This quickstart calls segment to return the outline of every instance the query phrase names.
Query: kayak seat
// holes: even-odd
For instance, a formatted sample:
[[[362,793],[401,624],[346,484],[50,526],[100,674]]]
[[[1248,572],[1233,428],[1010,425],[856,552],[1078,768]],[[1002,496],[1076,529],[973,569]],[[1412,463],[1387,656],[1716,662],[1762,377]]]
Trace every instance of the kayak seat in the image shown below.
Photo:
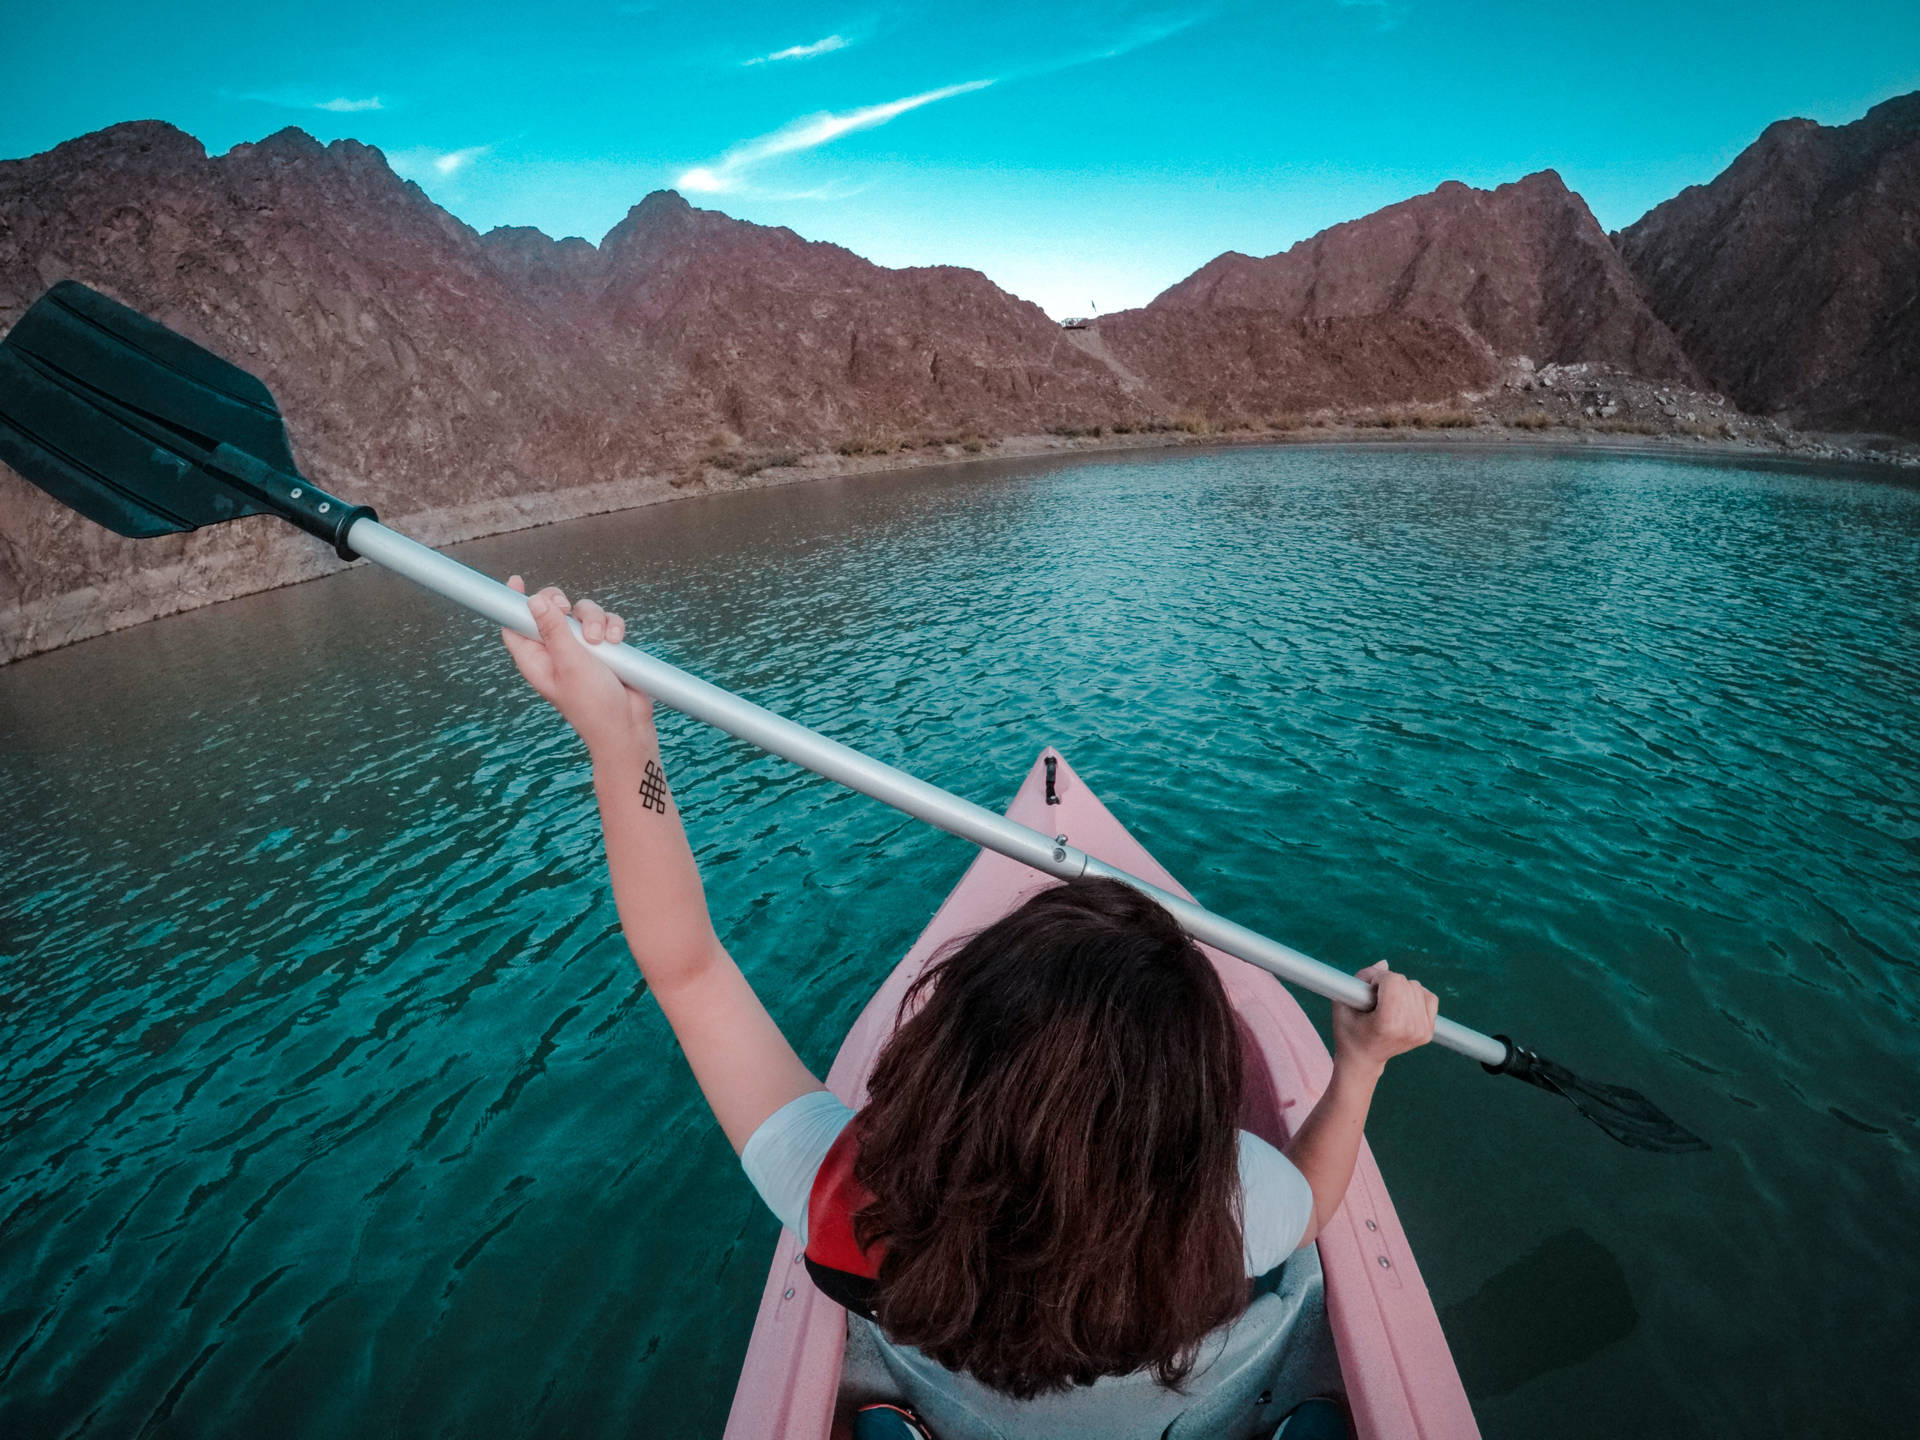
[[[863,1406],[885,1404],[910,1410],[937,1440],[1271,1440],[1278,1425],[1311,1397],[1345,1394],[1325,1307],[1324,1280],[1317,1247],[1309,1245],[1252,1284],[1255,1293],[1247,1311],[1201,1358],[1207,1373],[1207,1393],[1168,1422],[1165,1407],[1148,1431],[1134,1428],[1168,1397],[1143,1373],[1026,1402],[1011,1401],[964,1376],[958,1381],[916,1353],[881,1344],[872,1323],[850,1313],[833,1436],[866,1440],[858,1425]],[[1288,1440],[1319,1440],[1307,1432],[1289,1432]]]
[[[1215,1379],[1209,1393],[1167,1427],[1165,1440],[1268,1440],[1278,1422],[1313,1397],[1344,1394],[1344,1383],[1325,1308],[1324,1277],[1317,1246],[1309,1245],[1295,1252],[1283,1265],[1254,1283],[1256,1295],[1245,1316],[1233,1327],[1226,1350],[1215,1363],[1233,1366],[1230,1372]],[[1252,1343],[1239,1343],[1244,1332]]]

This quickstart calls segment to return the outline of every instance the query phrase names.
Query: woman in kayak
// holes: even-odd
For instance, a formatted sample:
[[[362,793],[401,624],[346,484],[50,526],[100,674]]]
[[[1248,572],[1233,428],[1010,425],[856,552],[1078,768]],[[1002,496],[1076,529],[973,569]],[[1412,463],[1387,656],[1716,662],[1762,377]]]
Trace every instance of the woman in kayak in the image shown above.
[[[621,618],[547,588],[530,599],[541,639],[502,632],[518,670],[588,746],[616,906],[632,953],[758,1193],[805,1245],[809,1272],[828,1295],[871,1321],[889,1373],[944,1424],[999,1434],[1159,1434],[1227,1372],[1250,1341],[1238,1325],[1256,1286],[1317,1235],[1349,1185],[1373,1091],[1387,1059],[1431,1039],[1437,999],[1382,963],[1362,972],[1377,1000],[1366,1013],[1335,1004],[1333,1078],[1282,1153],[1239,1127],[1243,1062],[1234,1013],[1214,968],[1162,907],[1117,881],[1055,883],[931,964],[912,988],[899,1026],[877,1059],[867,1104],[856,1116],[807,1069],[716,936],[659,751],[650,702],[597,663],[565,623],[571,612],[589,644],[620,642]],[[889,1408],[855,1433],[917,1424]]]

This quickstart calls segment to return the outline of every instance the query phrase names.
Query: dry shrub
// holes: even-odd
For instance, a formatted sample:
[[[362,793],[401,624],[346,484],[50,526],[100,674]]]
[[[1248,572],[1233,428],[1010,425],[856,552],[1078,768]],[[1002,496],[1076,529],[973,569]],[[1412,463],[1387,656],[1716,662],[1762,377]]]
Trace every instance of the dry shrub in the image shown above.
[[[941,449],[958,448],[968,453],[977,454],[985,450],[989,442],[976,430],[952,431],[931,437],[921,442],[927,448]]]
[[[1538,431],[1553,427],[1556,423],[1553,417],[1544,411],[1535,410],[1511,417],[1507,422],[1508,427],[1525,430]]]
[[[1392,429],[1456,428],[1475,424],[1475,419],[1471,412],[1443,410],[1427,407],[1396,407],[1362,412],[1354,417],[1352,423],[1361,427]]]
[[[732,468],[743,476],[750,476],[764,470],[795,465],[802,458],[798,452],[788,451],[762,452],[741,457]]]
[[[888,455],[911,447],[909,442],[897,435],[887,432],[863,432],[850,437],[835,448],[841,456],[853,457]]]
[[[1292,413],[1269,416],[1265,423],[1267,429],[1276,432],[1291,432],[1304,428],[1308,422],[1302,415]]]
[[[1660,427],[1651,421],[1645,420],[1608,418],[1594,421],[1587,428],[1597,433],[1612,434],[1656,435],[1661,433]]]

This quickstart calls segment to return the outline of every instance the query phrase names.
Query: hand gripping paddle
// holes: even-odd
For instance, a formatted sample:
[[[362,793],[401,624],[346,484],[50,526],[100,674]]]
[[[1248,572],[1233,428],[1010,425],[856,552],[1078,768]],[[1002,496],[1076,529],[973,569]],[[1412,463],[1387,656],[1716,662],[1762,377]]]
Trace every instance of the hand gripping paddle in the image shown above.
[[[275,514],[331,545],[344,558],[366,557],[504,626],[534,637],[538,632],[522,595],[379,524],[372,510],[328,495],[297,474],[277,404],[261,381],[157,323],[73,281],[61,281],[40,298],[0,344],[0,459],[64,504],[120,535],[139,538],[191,530],[248,515]],[[1103,875],[1129,883],[1165,905],[1193,937],[1300,986],[1357,1008],[1371,1008],[1373,991],[1365,982],[1024,826],[811,731],[627,645],[590,647],[623,681],[671,707],[972,842],[1055,876]],[[1668,1153],[1710,1148],[1633,1089],[1587,1081],[1501,1036],[1485,1035],[1444,1017],[1436,1021],[1435,1042],[1563,1097],[1615,1139],[1633,1148]]]

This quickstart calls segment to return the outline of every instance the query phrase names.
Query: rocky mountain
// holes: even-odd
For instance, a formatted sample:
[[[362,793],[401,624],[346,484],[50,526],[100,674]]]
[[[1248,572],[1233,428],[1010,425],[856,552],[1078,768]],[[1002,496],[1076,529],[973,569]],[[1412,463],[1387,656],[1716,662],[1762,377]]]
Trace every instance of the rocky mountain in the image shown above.
[[[1037,430],[1099,421],[1138,410],[1108,367],[1073,350],[1039,309],[1004,294],[978,273],[951,268],[887,271],[841,249],[692,208],[671,192],[649,196],[598,246],[521,229],[478,235],[393,173],[377,150],[346,140],[324,146],[292,128],[213,158],[192,137],[161,123],[119,125],[0,167],[0,327],[10,324],[52,281],[72,276],[148,313],[259,374],[281,400],[301,467],[323,486],[365,501],[434,543],[633,504],[703,480],[708,460],[739,469],[869,433]],[[258,520],[134,544],[80,520],[10,473],[0,470],[0,658],[332,568],[338,562],[273,522]]]
[[[637,386],[505,282],[473,233],[393,174],[377,151],[348,141],[324,147],[295,129],[211,159],[193,138],[162,124],[118,125],[0,169],[0,323],[10,324],[51,281],[73,276],[143,310],[261,375],[282,401],[301,467],[324,487],[359,496],[394,515],[520,505],[530,491],[586,480],[594,458],[612,457],[628,476],[652,437],[637,417],[645,407]],[[138,618],[319,572],[338,562],[262,519],[134,544],[78,519],[10,473],[0,472],[0,635],[9,650],[38,648],[64,634],[102,628],[102,615]]]
[[[695,208],[670,190],[647,195],[598,245],[518,226],[477,234],[394,174],[377,149],[288,130],[219,156],[157,121],[120,125],[0,167],[0,328],[56,280],[75,277],[151,314],[259,374],[280,398],[302,469],[432,544],[610,510],[812,461],[811,474],[913,444],[946,457],[1020,435],[1071,444],[1099,430],[1205,430],[1193,415],[1295,429],[1303,412],[1355,414],[1405,402],[1453,402],[1405,423],[1565,426],[1743,436],[1755,426],[1696,390],[1703,374],[1747,405],[1823,424],[1871,424],[1920,436],[1920,95],[1833,130],[1797,120],[1773,127],[1722,176],[1659,207],[1613,244],[1551,170],[1487,191],[1452,182],[1263,258],[1226,253],[1140,309],[1070,332],[969,269],[878,267],[839,247]],[[99,530],[0,469],[0,662],[110,628],[338,568],[335,558],[278,523],[259,518],[136,545]]]
[[[1113,355],[1144,377],[1171,408],[1229,420],[1406,401],[1439,401],[1490,384],[1500,371],[1496,355],[1482,340],[1458,324],[1394,314],[1300,318],[1249,304],[1138,310],[1101,318],[1099,329]]]
[[[1551,170],[1490,190],[1453,183],[1322,232],[1280,253],[1260,259],[1229,251],[1164,292],[1144,309],[1102,319],[1101,331],[1116,354],[1176,402],[1212,410],[1306,409],[1341,398],[1351,403],[1439,398],[1487,383],[1504,359],[1525,356],[1539,363],[1601,362],[1645,377],[1695,383],[1696,373],[1669,330],[1649,309],[1625,265],[1585,205]]]
[[[1674,330],[1701,371],[1745,409],[1824,429],[1880,430],[1920,437],[1920,91],[1881,104],[1851,124],[1831,128],[1797,118],[1773,123],[1710,185],[1689,187],[1619,235],[1619,249],[1658,312]]]
[[[1131,409],[1110,370],[1077,352],[1043,311],[1002,291],[979,272],[949,266],[885,270],[840,247],[694,208],[674,192],[662,190],[643,199],[601,242],[604,279],[595,301],[612,336],[674,374],[677,413],[703,413],[728,432],[777,446],[819,447],[872,427],[1004,433],[1108,418]]]

